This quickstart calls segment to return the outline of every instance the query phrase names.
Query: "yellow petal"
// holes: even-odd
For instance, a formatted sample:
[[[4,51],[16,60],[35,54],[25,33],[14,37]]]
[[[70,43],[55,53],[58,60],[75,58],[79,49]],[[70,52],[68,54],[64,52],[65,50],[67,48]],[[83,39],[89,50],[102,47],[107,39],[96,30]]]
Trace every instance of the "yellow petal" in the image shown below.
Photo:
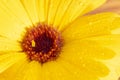
[[[21,0],[21,2],[23,5],[27,13],[27,15],[28,15],[30,20],[31,20],[33,24],[35,24],[39,22],[38,12],[37,7],[38,9],[38,5],[36,4],[38,4],[38,0],[28,0],[30,1],[25,0]]]
[[[15,14],[12,13],[12,12],[8,7],[4,6],[2,7],[4,8],[0,7],[1,8],[0,11],[0,18],[1,16],[0,21],[0,35],[5,36],[3,37],[8,37],[9,39],[16,40],[21,40],[22,36],[25,31],[25,27],[30,26],[28,25],[29,23],[22,21],[24,22],[21,22],[19,17],[18,19]],[[18,12],[17,11],[17,10],[14,9],[14,11]],[[13,6],[12,3],[11,3],[10,7],[12,5]],[[22,15],[20,16],[24,17],[24,15]],[[0,3],[1,6],[2,2],[1,4],[2,0]],[[16,5],[20,5],[18,4],[16,3]],[[14,2],[19,1],[17,0]],[[14,7],[15,9],[17,6]],[[19,11],[19,6],[18,9]],[[24,21],[24,18],[23,19]]]
[[[45,1],[44,5],[45,3],[44,7],[45,11],[44,15],[45,13],[45,20],[47,24],[48,22],[48,14],[50,2],[50,0],[43,0]]]
[[[23,74],[21,73],[18,74],[22,74],[19,78],[18,80],[41,80],[41,66],[39,62],[33,61],[31,62],[24,68],[22,72],[23,72]]]
[[[101,62],[90,59],[84,59],[84,58],[80,60],[77,60],[75,56],[74,59],[75,60],[72,60],[65,58],[60,59],[65,61],[63,62],[62,60],[64,67],[65,67],[70,71],[72,72],[70,73],[74,73],[73,75],[75,76],[75,72],[77,73],[76,78],[78,76],[81,80],[85,80],[83,79],[88,80],[90,77],[91,79],[90,80],[94,79],[93,80],[95,79],[96,80],[96,78],[104,77],[108,75],[109,74],[109,70],[106,65]]]
[[[86,38],[91,37],[105,35],[111,33],[111,29],[112,30],[119,27],[120,19],[120,18],[117,14],[107,13],[102,13],[100,14],[92,15],[79,18],[69,25],[63,30],[62,34],[66,42],[78,39]]]
[[[64,15],[69,7],[73,0],[58,0],[60,1],[59,6],[56,13],[54,17],[55,17],[54,20],[54,26],[56,26],[60,25]],[[78,0],[78,1],[79,1],[80,0]],[[55,4],[54,3],[54,5],[55,5]],[[71,14],[71,13],[70,12],[70,14]]]
[[[31,24],[31,23],[27,14],[25,10],[20,1],[21,0],[12,1],[14,0],[6,1],[8,0],[4,0],[0,1],[1,8],[0,6],[1,10],[0,11],[3,10],[6,12],[8,13],[6,14],[11,14],[12,17],[13,15],[16,19],[17,20],[19,20],[23,23],[29,25],[27,24]],[[3,16],[3,18],[1,17],[3,20],[5,16],[1,15],[0,16]],[[8,21],[7,22],[8,24]],[[16,22],[17,21],[15,21],[15,22]]]
[[[63,59],[64,58],[71,60],[81,60],[83,58],[87,59],[91,59],[104,60],[113,58],[115,56],[115,52],[110,49],[106,48],[101,46],[95,42],[88,40],[76,40],[78,41],[73,41],[69,43],[66,43],[62,48],[62,50],[60,55]]]
[[[41,22],[45,22],[46,18],[45,11],[45,0],[38,0],[38,5],[37,10],[38,8],[38,13],[39,21]]]
[[[117,54],[116,57],[110,60],[106,61],[104,61],[104,64],[106,64],[110,71],[109,75],[101,79],[102,80],[119,80],[120,74],[120,54],[118,56]],[[119,54],[120,52],[119,50]]]
[[[0,77],[1,80],[5,80],[4,77]]]
[[[94,42],[85,40],[75,40],[77,41],[73,41],[69,43],[66,43],[63,47],[59,58],[61,59],[59,60],[64,60],[68,62],[69,62],[74,65],[79,66],[80,69],[84,71],[80,73],[83,74],[81,73],[86,73],[86,75],[84,76],[91,74],[96,75],[90,80],[94,79],[94,77],[103,77],[108,75],[109,71],[107,67],[106,68],[105,64],[104,64],[100,61],[106,59],[110,59],[114,58],[115,52],[114,52],[110,49],[105,48],[100,46]]]
[[[45,66],[43,64],[42,67],[42,75],[41,73],[42,77],[41,75],[41,80],[52,80],[51,75],[52,74],[49,70],[49,66],[47,66],[47,62]],[[48,65],[49,65],[49,64],[48,63]]]
[[[89,38],[88,40],[91,40],[96,42],[101,45],[106,46],[113,46],[111,47],[115,46],[119,47],[120,43],[120,34],[113,34],[109,35],[99,36]]]
[[[59,61],[58,62],[57,61],[53,61],[43,64],[42,69],[43,74],[42,72],[43,76],[43,80],[70,80],[75,79],[73,77],[69,72],[68,70],[67,72],[67,69],[63,67]]]
[[[4,71],[17,62],[18,62],[23,59],[26,58],[26,55],[22,53],[6,53],[8,54],[4,54],[0,55],[0,73],[2,73]]]
[[[49,0],[39,0],[29,1],[21,0],[23,5],[27,11],[28,14],[30,19],[33,23],[34,24],[39,22],[43,22],[47,23],[48,17],[47,18],[48,14],[48,10],[49,6],[48,8],[49,4]],[[51,14],[51,16],[52,16],[52,15]]]
[[[97,42],[96,43],[102,46],[107,47],[114,51],[116,54],[115,56],[119,57],[120,55],[120,48],[119,50],[120,46],[119,48],[120,44],[120,34],[112,34],[110,35],[100,36],[87,39],[90,40]]]
[[[61,0],[50,0],[49,3],[48,18],[48,24],[51,25],[52,25],[56,14]]]
[[[120,34],[120,26],[119,28],[112,30],[112,34]],[[116,19],[116,23],[112,23],[115,25],[119,25],[120,21],[119,23],[119,19],[120,18]]]
[[[12,51],[10,52],[15,51],[21,51],[21,47],[19,43],[18,42],[14,40],[10,40],[9,38],[4,37],[0,37],[0,55],[2,53]]]
[[[1,80],[1,76],[4,80],[14,80],[18,79],[19,76],[17,76],[21,74],[23,77],[23,73],[22,75],[20,71],[25,72],[23,70],[24,66],[25,68],[27,64],[28,66],[28,62],[27,58],[23,58],[25,59],[22,59],[18,62],[17,62],[10,67],[0,74],[0,78]]]
[[[106,2],[106,0],[95,0],[93,3],[93,0],[89,0],[90,3],[83,12],[83,14],[93,10],[100,6]]]
[[[113,29],[112,34],[120,34],[120,28],[114,30]]]
[[[119,69],[120,65],[120,46],[119,48],[120,44],[120,34],[112,34],[110,35],[101,36],[97,37],[90,38],[88,39],[94,41],[103,46],[110,48],[111,50],[115,50],[113,51],[117,53],[116,54],[113,59],[103,62],[109,67],[110,71],[111,70],[109,75],[101,80],[110,80],[108,79],[112,80],[116,79],[117,80],[119,78],[120,72],[120,67]]]
[[[69,71],[69,76],[73,77],[70,79],[71,80],[77,79],[75,80],[98,80],[98,77],[95,75],[91,73],[93,72],[90,72],[83,67],[84,64],[78,63],[79,65],[74,64],[77,62],[74,63],[73,61],[73,63],[64,59],[59,60],[61,59],[59,59],[58,64],[59,64],[64,67],[67,71],[68,73]],[[94,70],[89,67],[88,68],[92,70]],[[88,63],[87,65],[89,65]],[[75,78],[73,79],[72,78]]]
[[[96,8],[105,2],[105,0],[99,0],[95,1],[89,0],[60,0],[61,2],[60,3],[60,7],[59,5],[58,10],[56,14],[55,19],[54,26],[56,26],[60,25],[59,28],[61,29],[69,23],[76,19],[77,17],[83,15],[84,13]],[[90,8],[87,7],[91,6],[90,7]]]

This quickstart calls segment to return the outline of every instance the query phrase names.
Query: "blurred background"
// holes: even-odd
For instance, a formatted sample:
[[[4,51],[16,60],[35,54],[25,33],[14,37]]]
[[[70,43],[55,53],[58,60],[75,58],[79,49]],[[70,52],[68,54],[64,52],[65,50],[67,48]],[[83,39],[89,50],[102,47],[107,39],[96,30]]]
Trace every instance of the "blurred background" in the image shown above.
[[[91,14],[102,12],[112,12],[119,13],[120,15],[120,0],[107,0],[107,2],[100,7],[90,13]]]

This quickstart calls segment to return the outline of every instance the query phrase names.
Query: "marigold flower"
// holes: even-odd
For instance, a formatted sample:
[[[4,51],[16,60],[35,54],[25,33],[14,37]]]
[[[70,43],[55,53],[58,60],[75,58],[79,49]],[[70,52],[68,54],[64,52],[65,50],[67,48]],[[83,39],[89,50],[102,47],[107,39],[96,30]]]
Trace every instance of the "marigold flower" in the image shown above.
[[[111,73],[111,69],[105,62],[110,60],[115,57],[115,52],[110,48],[106,46],[111,45],[117,41],[119,35],[115,34],[111,34],[113,30],[119,27],[120,20],[120,16],[116,14],[110,13],[103,13],[91,15],[81,16],[87,13],[103,4],[106,0],[94,0],[96,1],[90,0],[8,0],[10,1],[5,0],[1,0],[0,3],[0,60],[0,80],[57,80],[98,80],[107,76]]]

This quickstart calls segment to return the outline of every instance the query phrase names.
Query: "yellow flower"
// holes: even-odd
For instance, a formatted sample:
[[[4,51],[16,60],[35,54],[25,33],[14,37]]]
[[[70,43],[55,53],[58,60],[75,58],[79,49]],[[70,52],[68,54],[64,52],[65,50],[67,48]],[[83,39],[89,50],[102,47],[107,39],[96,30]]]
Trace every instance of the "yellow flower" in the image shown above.
[[[84,14],[96,8],[105,2],[105,0],[49,0],[1,0],[0,3],[0,80],[57,80],[98,80],[107,76],[111,73],[110,68],[103,61],[108,61],[115,56],[115,52],[106,46],[113,45],[118,39],[119,35],[111,34],[111,31],[119,27],[120,19],[119,15],[111,13],[102,13],[93,15],[81,16]]]

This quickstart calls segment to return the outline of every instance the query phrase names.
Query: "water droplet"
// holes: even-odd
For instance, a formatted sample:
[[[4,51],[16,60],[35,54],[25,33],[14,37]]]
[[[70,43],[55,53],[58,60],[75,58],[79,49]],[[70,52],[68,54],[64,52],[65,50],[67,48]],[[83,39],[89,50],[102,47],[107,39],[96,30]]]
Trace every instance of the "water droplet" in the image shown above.
[[[90,25],[92,25],[92,22],[87,23]]]
[[[85,65],[87,64],[82,64],[83,67],[87,66]]]
[[[104,53],[100,54],[103,56],[106,54]]]

